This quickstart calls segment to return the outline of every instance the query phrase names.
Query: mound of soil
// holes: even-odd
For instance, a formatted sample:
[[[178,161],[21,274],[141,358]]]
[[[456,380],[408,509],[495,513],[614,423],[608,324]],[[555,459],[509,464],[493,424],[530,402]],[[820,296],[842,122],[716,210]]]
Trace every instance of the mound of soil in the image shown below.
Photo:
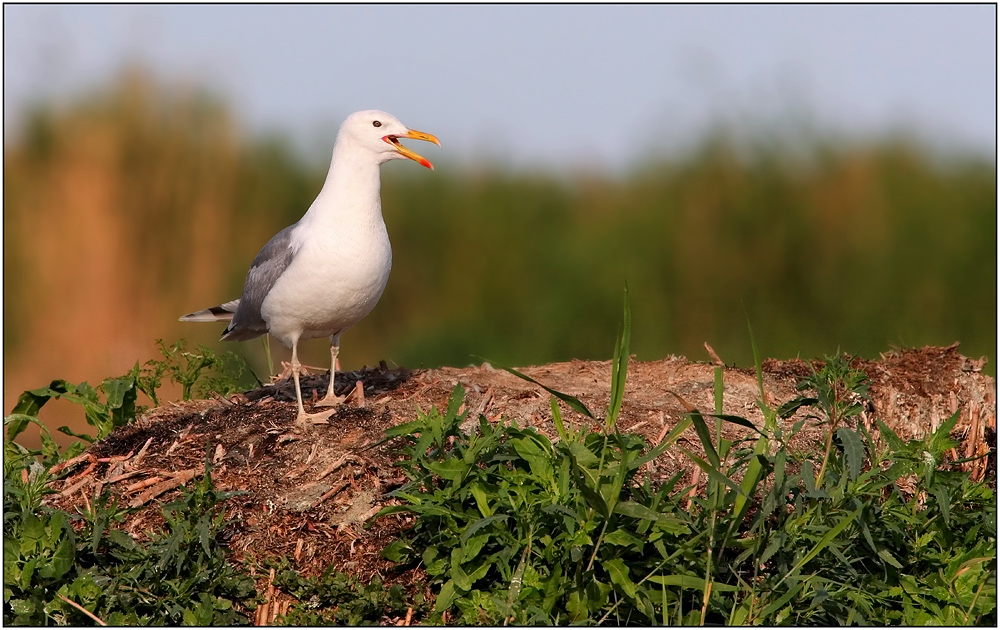
[[[537,386],[490,366],[425,370],[389,369],[384,366],[337,374],[337,393],[344,394],[361,384],[363,396],[356,393],[324,424],[308,432],[294,430],[296,410],[293,385],[288,380],[231,397],[172,404],[152,410],[135,423],[120,429],[63,466],[65,477],[54,482],[48,504],[72,511],[109,487],[120,502],[141,508],[127,520],[126,529],[138,539],[163,524],[160,503],[174,499],[183,484],[204,473],[206,453],[212,458],[214,483],[221,489],[244,491],[226,504],[233,523],[225,535],[235,558],[286,556],[305,576],[318,574],[331,564],[366,581],[378,574],[389,583],[408,580],[407,575],[392,575],[380,552],[409,521],[406,515],[394,515],[366,523],[386,502],[385,494],[405,482],[394,465],[397,458],[393,442],[383,442],[385,429],[414,419],[416,410],[443,409],[456,382],[465,387],[470,431],[481,413],[491,422],[510,417],[555,439],[548,394]],[[955,346],[894,350],[875,360],[855,359],[853,366],[869,375],[871,403],[860,419],[873,434],[877,434],[876,416],[905,439],[918,438],[934,430],[957,410],[961,414],[952,436],[962,442],[952,454],[953,459],[990,454],[977,461],[956,464],[978,479],[995,475],[996,384],[981,372],[985,360],[969,360]],[[691,406],[707,412],[714,408],[714,365],[673,356],[658,361],[630,362],[624,404],[618,422],[619,430],[642,434],[651,445],[657,444]],[[524,373],[554,389],[576,396],[598,415],[606,408],[610,394],[611,362],[574,361],[521,369]],[[755,373],[729,366],[724,369],[724,411],[762,425]],[[811,371],[807,362],[768,360],[762,365],[767,402],[775,406],[797,396],[796,384]],[[654,480],[666,479],[681,469],[690,483],[694,465],[670,448],[648,468]],[[824,429],[810,420],[792,443],[796,449],[822,448]],[[303,395],[314,400],[326,393],[328,374],[303,378]],[[749,430],[726,422],[723,434],[730,440],[749,436]],[[695,453],[702,449],[693,428],[680,438]],[[593,421],[564,407],[564,418],[578,426]],[[802,411],[780,423],[789,428],[805,416]],[[273,612],[281,608],[282,594],[271,595]],[[260,575],[262,592],[269,580]]]

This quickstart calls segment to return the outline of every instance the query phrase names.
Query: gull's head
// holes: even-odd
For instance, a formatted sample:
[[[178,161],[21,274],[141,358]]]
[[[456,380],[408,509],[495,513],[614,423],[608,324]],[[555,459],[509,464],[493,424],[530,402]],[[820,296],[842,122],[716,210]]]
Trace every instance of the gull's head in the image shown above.
[[[364,110],[350,115],[340,127],[337,143],[349,146],[352,151],[366,151],[372,154],[380,164],[393,159],[411,159],[428,168],[433,169],[433,165],[426,159],[401,144],[400,139],[409,139],[429,141],[440,146],[438,139],[430,134],[409,129],[395,117],[383,111],[375,110]]]

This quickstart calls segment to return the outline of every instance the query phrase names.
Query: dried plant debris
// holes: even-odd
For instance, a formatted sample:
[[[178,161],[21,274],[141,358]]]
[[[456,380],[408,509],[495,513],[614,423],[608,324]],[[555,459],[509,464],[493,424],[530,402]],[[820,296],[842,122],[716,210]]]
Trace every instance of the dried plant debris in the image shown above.
[[[338,374],[338,393],[349,391],[358,380],[363,383],[366,403],[362,409],[347,403],[325,424],[306,434],[294,430],[294,393],[285,381],[220,400],[207,400],[159,408],[93,445],[85,455],[62,465],[66,474],[52,485],[60,492],[48,499],[52,506],[66,508],[81,502],[98,488],[111,488],[115,496],[133,506],[149,505],[132,518],[148,527],[158,519],[159,502],[204,470],[206,448],[214,454],[214,479],[220,489],[245,491],[230,509],[237,518],[232,550],[291,555],[300,539],[305,541],[298,552],[303,563],[318,572],[334,560],[358,566],[359,540],[382,539],[404,523],[377,522],[367,531],[358,517],[378,506],[382,493],[400,483],[393,443],[383,443],[385,429],[413,419],[415,411],[445,406],[455,383],[466,389],[466,407],[494,422],[505,416],[554,437],[549,396],[538,387],[486,364],[476,367],[416,371],[381,367]],[[996,430],[996,393],[993,379],[968,368],[969,362],[953,347],[893,351],[877,361],[855,359],[852,366],[864,371],[871,379],[871,405],[862,416],[880,418],[902,438],[920,437],[934,430],[957,408],[962,411],[954,432],[963,441],[956,454],[964,458],[989,452],[993,445],[985,439]],[[687,412],[678,397],[701,410],[712,410],[713,366],[672,356],[660,361],[631,362],[618,427],[642,435],[652,445]],[[573,361],[523,369],[524,373],[597,409],[608,403],[611,362]],[[761,424],[755,374],[729,367],[724,372],[725,412]],[[811,371],[807,362],[767,360],[763,363],[765,393],[779,402],[795,398],[797,382]],[[649,465],[655,479],[665,480],[679,470],[690,471],[690,463],[667,452]],[[304,397],[325,392],[327,376],[319,375],[303,378]],[[807,426],[795,436],[802,449],[821,442],[821,431]],[[729,423],[723,427],[725,438],[735,440],[749,436],[751,431]],[[567,409],[567,419],[598,429],[599,423]],[[698,453],[701,446],[690,428],[680,441]],[[967,463],[981,479],[993,459]],[[795,415],[780,421],[790,427],[802,417]]]
[[[399,467],[406,436],[386,437],[387,431],[435,408],[444,410],[457,384],[464,390],[461,431],[475,434],[481,421],[495,425],[512,420],[558,443],[563,430],[554,425],[552,397],[539,386],[489,365],[431,370],[389,369],[383,365],[337,375],[339,395],[360,387],[363,393],[337,409],[328,422],[306,431],[295,427],[294,393],[285,381],[239,394],[161,406],[94,443],[89,449],[53,468],[46,505],[73,513],[87,510],[105,490],[117,504],[131,508],[121,519],[121,529],[141,544],[164,527],[163,505],[179,498],[210,471],[215,490],[228,498],[220,505],[225,526],[218,536],[233,561],[263,570],[277,558],[304,580],[330,580],[330,566],[357,581],[343,592],[377,583],[383,596],[402,606],[387,622],[402,623],[429,612],[414,603],[428,577],[420,566],[402,571],[382,553],[416,522],[414,514],[404,511],[373,519],[380,509],[400,503],[388,495],[409,482]],[[949,434],[958,442],[947,457],[974,479],[995,479],[996,383],[953,347],[896,350],[875,361],[845,358],[845,365],[866,375],[867,396],[856,399],[851,416],[877,441],[881,422],[901,440],[931,435],[957,412]],[[764,426],[756,373],[669,357],[660,361],[630,362],[616,421],[620,431],[634,434],[650,448],[668,439],[677,445],[642,463],[641,472],[655,485],[670,480],[677,489],[691,485],[688,504],[714,483],[679,450],[700,458],[711,458],[694,426],[674,432],[693,407],[706,412],[714,410],[716,369],[722,369],[722,413],[741,417],[758,427]],[[613,362],[572,361],[522,369],[524,374],[594,410],[609,406]],[[823,362],[765,360],[762,366],[764,398],[769,406],[816,394],[799,387]],[[821,449],[831,433],[802,408],[774,419],[791,437],[788,448],[804,452]],[[266,595],[250,618],[257,624],[270,624],[289,612],[290,577],[276,587],[274,574],[257,574],[257,592]],[[721,423],[721,438],[751,448],[757,434],[745,425]],[[604,422],[562,406],[562,420],[575,428],[602,431]],[[302,391],[308,402],[326,391],[326,375],[304,377]],[[290,619],[319,623],[322,619],[301,616],[298,607]]]

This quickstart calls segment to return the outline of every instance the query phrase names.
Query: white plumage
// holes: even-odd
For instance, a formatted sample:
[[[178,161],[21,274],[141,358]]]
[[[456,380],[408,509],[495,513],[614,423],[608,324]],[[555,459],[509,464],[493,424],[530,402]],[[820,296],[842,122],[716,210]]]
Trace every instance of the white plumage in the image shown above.
[[[332,412],[305,414],[299,382],[301,365],[297,356],[298,341],[320,337],[331,338],[331,372],[327,396],[317,404],[331,406],[342,402],[333,392],[340,335],[371,312],[386,286],[392,262],[391,246],[381,212],[380,189],[380,164],[393,159],[411,159],[431,169],[432,163],[397,142],[402,137],[440,143],[433,135],[411,130],[390,114],[376,110],[366,110],[350,115],[339,129],[330,168],[322,190],[303,217],[271,239],[252,262],[240,299],[180,317],[181,321],[231,321],[221,338],[236,341],[251,339],[269,333],[292,350],[292,369],[298,405],[298,421],[324,421]]]

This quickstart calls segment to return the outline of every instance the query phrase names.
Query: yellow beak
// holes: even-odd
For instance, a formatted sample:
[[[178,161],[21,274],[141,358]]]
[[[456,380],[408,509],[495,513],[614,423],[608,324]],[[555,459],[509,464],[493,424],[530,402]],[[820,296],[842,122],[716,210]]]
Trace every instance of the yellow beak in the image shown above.
[[[435,136],[431,134],[413,130],[409,130],[406,134],[400,136],[392,135],[388,135],[382,138],[386,142],[392,144],[398,153],[407,158],[413,160],[426,167],[432,170],[434,168],[430,161],[399,143],[398,138],[404,138],[427,141],[440,146],[440,142]]]

